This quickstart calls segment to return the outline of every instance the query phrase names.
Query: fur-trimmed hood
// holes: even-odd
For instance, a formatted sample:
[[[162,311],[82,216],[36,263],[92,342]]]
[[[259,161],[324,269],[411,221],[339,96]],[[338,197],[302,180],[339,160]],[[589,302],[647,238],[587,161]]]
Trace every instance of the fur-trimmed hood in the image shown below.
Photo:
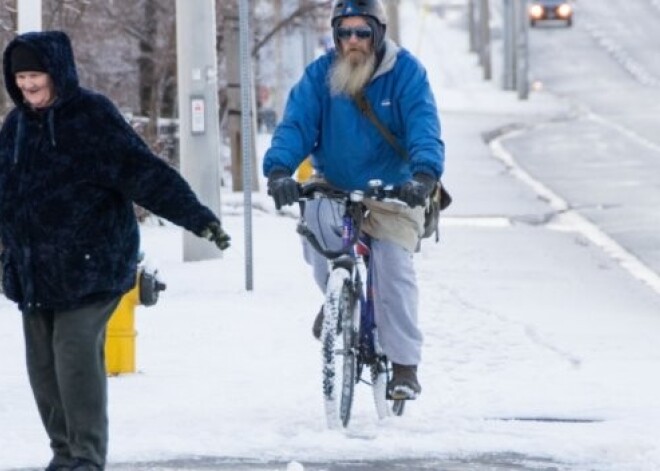
[[[65,33],[58,31],[47,31],[45,32],[30,32],[18,36],[9,43],[4,52],[3,63],[3,70],[6,88],[13,102],[19,107],[25,107],[22,93],[16,84],[15,78],[12,72],[11,55],[12,51],[17,45],[22,44],[35,52],[46,69],[53,82],[57,99],[52,106],[56,107],[74,97],[80,90],[78,77],[71,42]]]

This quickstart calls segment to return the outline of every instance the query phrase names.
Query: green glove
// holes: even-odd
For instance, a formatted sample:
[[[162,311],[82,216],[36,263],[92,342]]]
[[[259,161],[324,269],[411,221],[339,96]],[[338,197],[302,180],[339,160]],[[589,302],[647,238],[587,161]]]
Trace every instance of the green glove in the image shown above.
[[[200,234],[200,237],[204,238],[215,243],[220,250],[224,250],[228,248],[230,244],[231,237],[223,230],[219,221],[214,221],[207,226]]]

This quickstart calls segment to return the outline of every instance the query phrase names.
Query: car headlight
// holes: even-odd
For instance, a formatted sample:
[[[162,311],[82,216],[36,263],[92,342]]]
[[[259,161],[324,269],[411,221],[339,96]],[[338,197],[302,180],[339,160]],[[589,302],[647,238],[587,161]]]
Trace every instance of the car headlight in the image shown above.
[[[529,8],[529,16],[533,19],[540,19],[543,15],[543,11],[544,11],[542,6],[538,4],[532,4]]]
[[[572,13],[572,9],[571,5],[567,3],[563,3],[558,7],[557,12],[559,17],[565,18],[569,17]]]

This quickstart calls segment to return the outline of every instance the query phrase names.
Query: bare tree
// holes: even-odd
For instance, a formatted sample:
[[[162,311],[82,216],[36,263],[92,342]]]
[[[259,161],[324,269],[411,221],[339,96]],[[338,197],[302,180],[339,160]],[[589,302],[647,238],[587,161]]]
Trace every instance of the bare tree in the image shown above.
[[[269,42],[277,34],[284,29],[296,24],[300,20],[314,21],[318,16],[319,12],[324,12],[332,5],[332,0],[323,0],[315,2],[307,2],[301,5],[286,17],[282,19],[271,27],[270,29],[262,38],[255,41],[252,51],[253,56],[257,56],[261,48]]]
[[[90,3],[90,0],[51,0],[49,1],[43,1],[44,13],[44,29],[48,30],[57,29],[76,29],[79,25],[82,18]]]
[[[123,111],[148,118],[148,125],[141,131],[148,143],[157,151],[162,144],[158,139],[158,117],[177,117],[175,4],[174,0],[106,0],[102,1],[82,0],[43,0],[43,28],[63,30],[71,36],[82,86],[98,90],[111,98]],[[282,86],[282,81],[273,77],[282,73],[281,65],[288,56],[280,50],[283,38],[299,36],[302,25],[312,23],[317,30],[327,28],[331,0],[276,0],[255,0],[250,2],[254,82],[254,91]],[[237,69],[230,62],[238,56],[238,42],[230,24],[237,24],[237,0],[216,0],[219,81],[218,96],[221,128],[226,129],[237,106],[237,95],[232,95],[239,84]],[[16,34],[16,0],[0,0],[0,46],[2,50]],[[12,105],[3,86],[0,95],[0,116],[4,115]],[[240,168],[232,169],[234,176],[240,172]]]
[[[226,128],[231,150],[232,182],[234,191],[243,190],[242,177],[242,165],[240,132],[241,115],[240,102],[240,72],[238,64],[238,8],[236,0],[226,0],[220,3],[220,26],[218,36],[218,52],[220,64],[226,78],[225,83],[221,83],[219,93],[221,108],[221,125]],[[253,60],[254,86],[252,93],[256,94],[256,89],[262,89],[261,55],[264,54],[264,61],[272,63],[272,56],[280,53],[280,51],[267,50],[281,34],[294,33],[301,28],[303,22],[316,24],[320,18],[326,19],[332,0],[308,0],[301,5],[297,0],[281,0],[277,2],[258,1],[251,3],[250,25],[252,36],[251,55]],[[282,8],[286,4],[290,13],[282,16]],[[254,190],[258,181],[255,173],[252,179]],[[253,150],[253,163],[252,168],[256,170],[256,157]],[[267,70],[274,70],[271,65]],[[252,122],[256,122],[255,115]]]
[[[174,2],[167,0],[140,0],[133,3],[130,7],[123,2],[111,2],[103,4],[103,11],[125,35],[131,38],[137,45],[137,57],[135,58],[138,94],[137,113],[148,118],[148,124],[144,132],[146,140],[153,144],[158,138],[158,118],[163,116],[174,118],[176,111],[176,43]]]

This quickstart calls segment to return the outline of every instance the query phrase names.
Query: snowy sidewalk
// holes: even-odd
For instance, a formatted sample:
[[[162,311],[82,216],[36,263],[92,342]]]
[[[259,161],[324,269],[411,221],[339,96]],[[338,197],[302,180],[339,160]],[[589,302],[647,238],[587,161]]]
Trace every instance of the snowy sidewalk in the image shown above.
[[[493,157],[482,136],[509,124],[541,121],[565,112],[564,104],[538,93],[525,103],[479,79],[475,59],[464,52],[468,40],[454,18],[427,17],[422,28],[412,1],[404,4],[404,21],[427,36],[419,55],[429,70],[441,108],[448,153],[445,183],[456,199],[441,221],[442,241],[437,245],[427,240],[417,258],[421,308],[420,319],[426,340],[420,373],[423,395],[408,407],[404,417],[377,421],[367,386],[359,385],[351,426],[347,432],[328,431],[324,424],[320,387],[320,351],[309,330],[321,297],[302,258],[293,218],[277,215],[265,194],[255,195],[254,220],[254,292],[245,292],[242,196],[223,193],[223,221],[234,241],[223,259],[196,263],[181,263],[181,230],[170,227],[143,227],[143,249],[168,286],[157,306],[137,311],[137,374],[110,378],[110,470],[149,469],[226,469],[227,460],[261,460],[252,469],[285,471],[288,461],[302,462],[306,470],[369,469],[367,465],[341,468],[341,462],[381,462],[381,470],[412,469],[418,459],[442,464],[427,469],[459,470],[514,469],[650,471],[660,469],[660,383],[656,373],[660,358],[660,297],[572,227],[552,218],[554,210]],[[20,318],[11,304],[2,299],[0,311],[0,470],[35,468],[46,463],[50,455],[25,376]],[[205,457],[207,466],[196,466],[194,456]],[[501,456],[511,457],[508,467],[501,463]]]

